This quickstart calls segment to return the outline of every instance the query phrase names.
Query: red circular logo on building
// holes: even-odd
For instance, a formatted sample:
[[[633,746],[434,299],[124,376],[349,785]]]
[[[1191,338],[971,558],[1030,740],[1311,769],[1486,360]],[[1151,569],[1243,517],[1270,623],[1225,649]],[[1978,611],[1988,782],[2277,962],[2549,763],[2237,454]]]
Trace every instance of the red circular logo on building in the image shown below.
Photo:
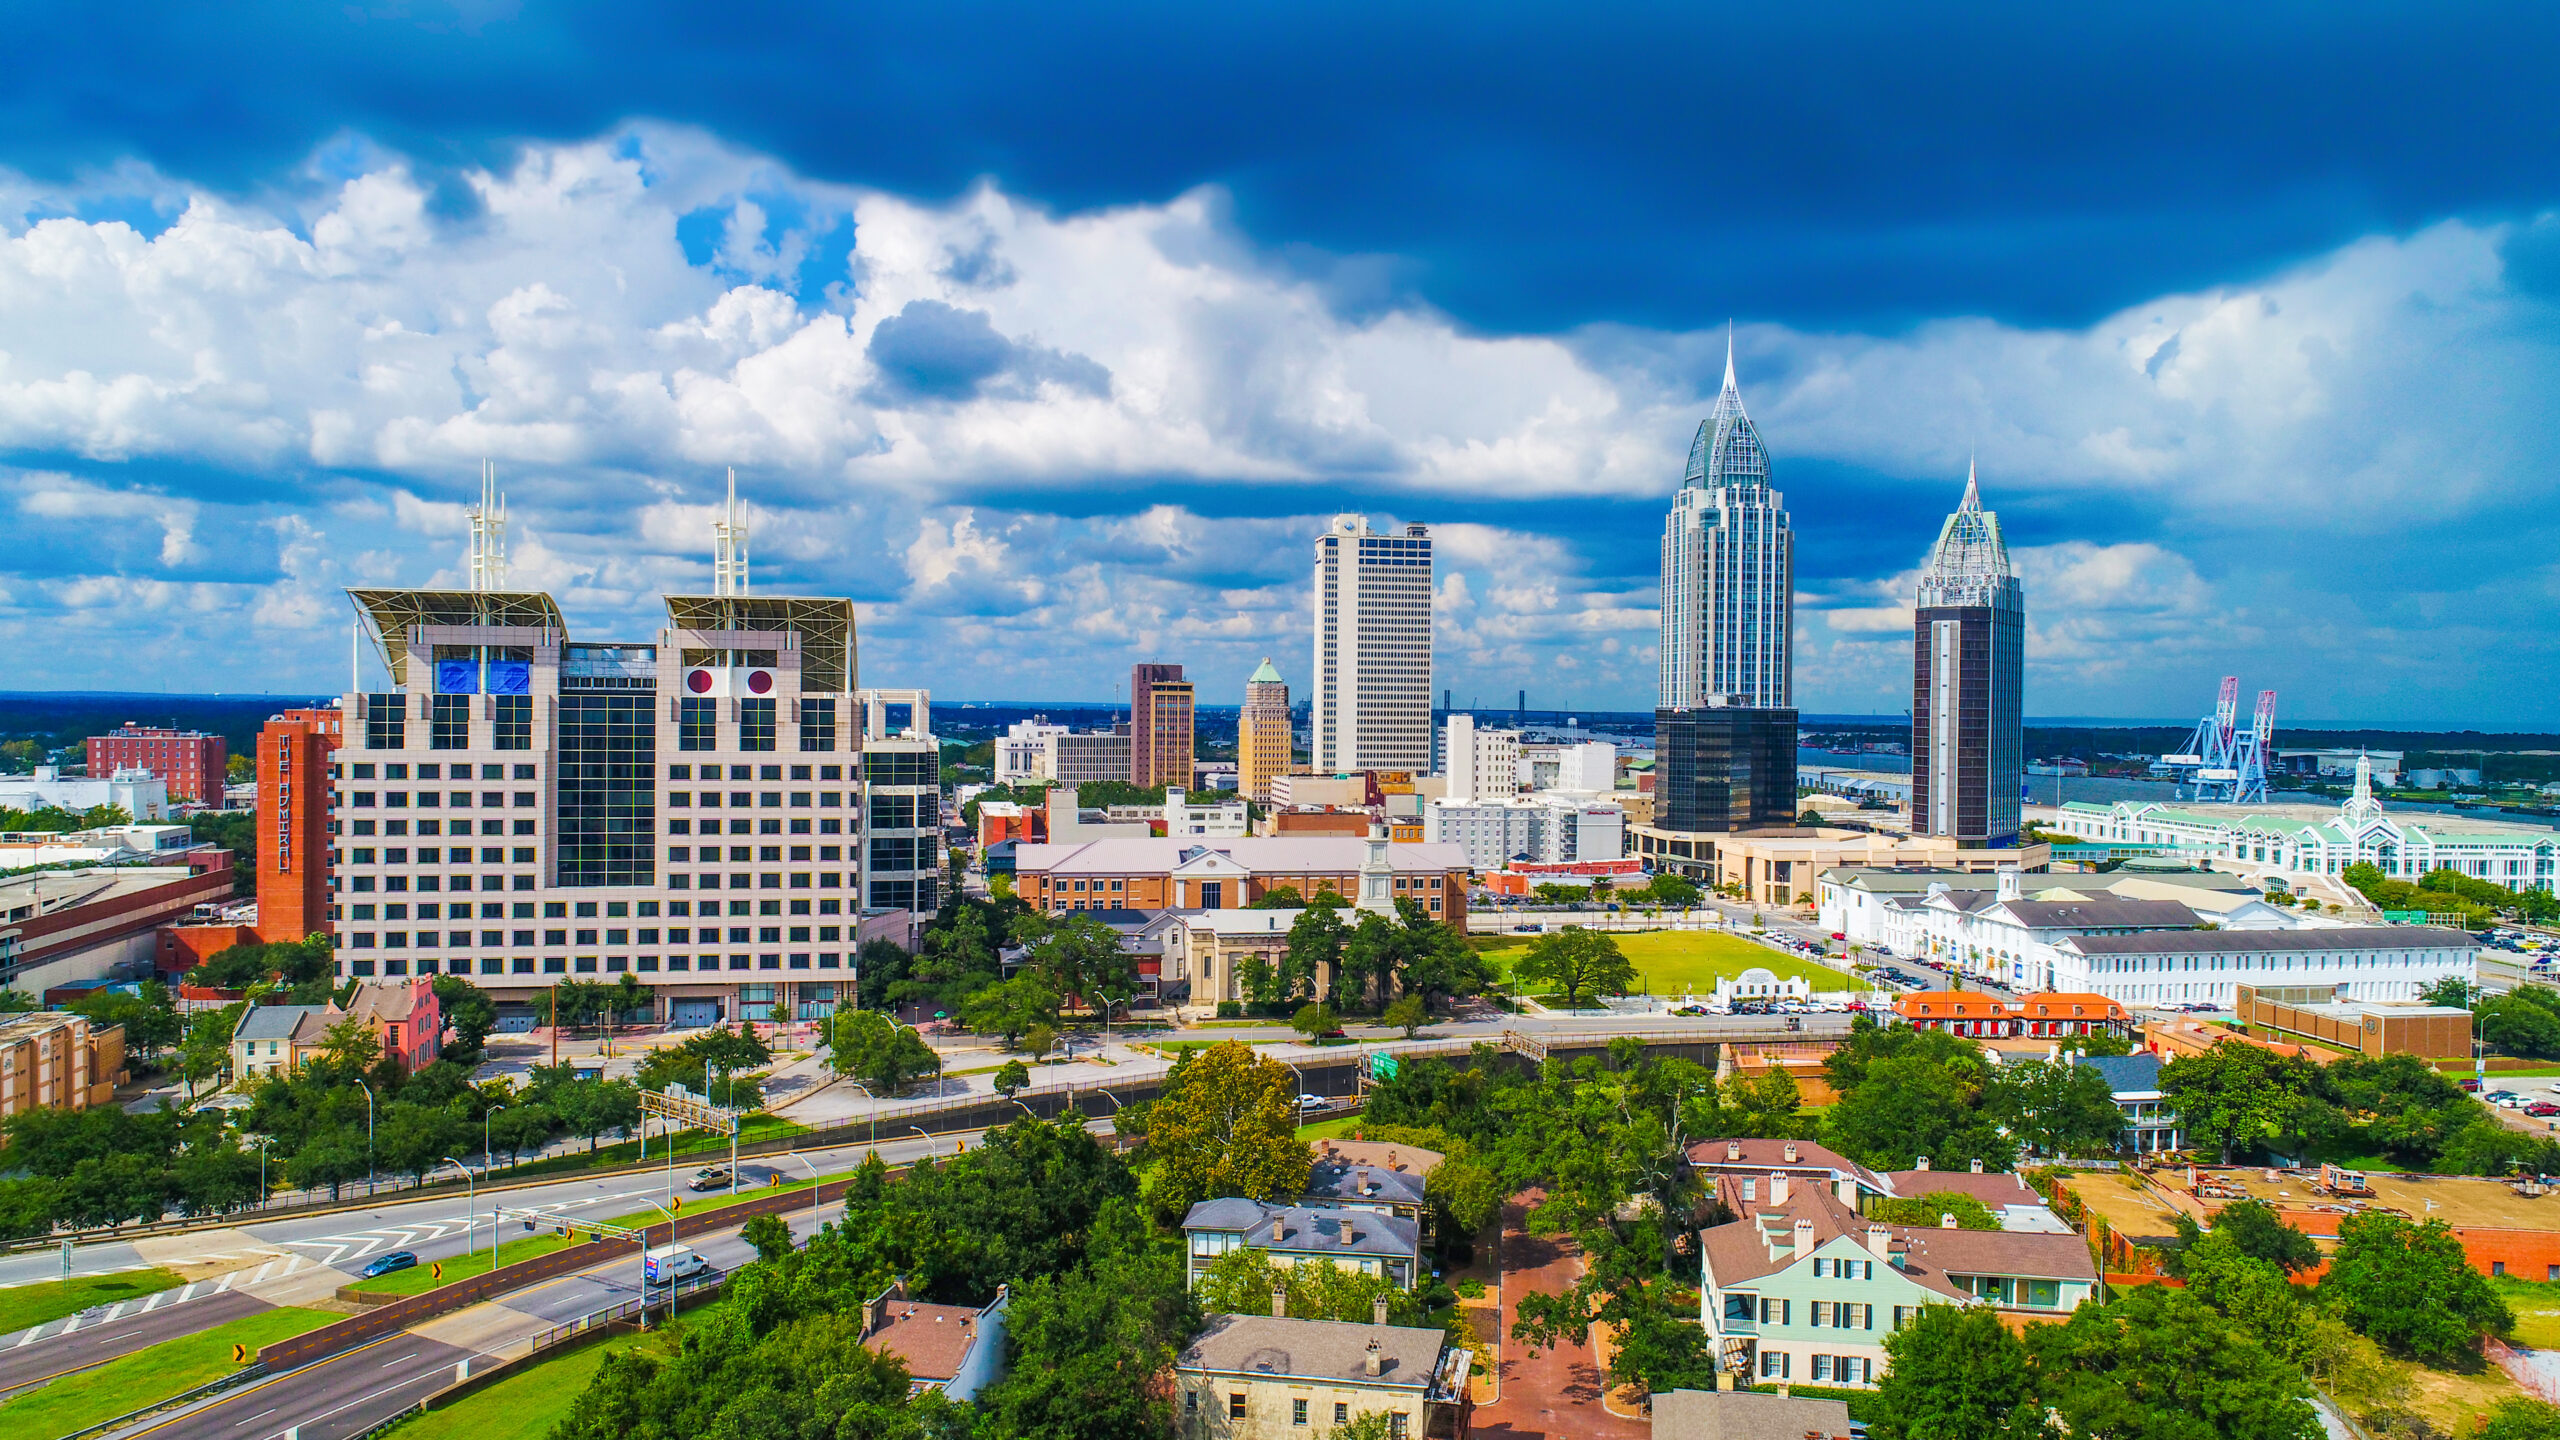
[[[715,682],[711,673],[706,670],[697,669],[688,672],[685,683],[688,690],[696,694],[705,694],[713,689]]]
[[[750,672],[747,682],[748,689],[753,693],[759,695],[769,693],[773,685],[773,678],[770,672],[758,670]]]

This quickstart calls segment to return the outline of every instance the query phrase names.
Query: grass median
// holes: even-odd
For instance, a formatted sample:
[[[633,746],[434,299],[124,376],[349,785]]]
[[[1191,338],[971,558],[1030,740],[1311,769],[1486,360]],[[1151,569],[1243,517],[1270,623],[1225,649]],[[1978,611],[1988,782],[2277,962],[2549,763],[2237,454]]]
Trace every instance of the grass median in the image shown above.
[[[47,1280],[0,1290],[0,1334],[12,1333],[97,1306],[138,1299],[183,1284],[182,1277],[166,1269],[155,1268],[104,1275],[76,1276],[67,1282]]]
[[[475,1392],[408,1421],[399,1431],[400,1440],[542,1440],[566,1415],[610,1354],[656,1343],[658,1336],[630,1336],[592,1342],[528,1367]]]
[[[298,1308],[277,1308],[237,1319],[198,1333],[176,1338],[92,1368],[68,1374],[0,1404],[0,1440],[50,1440],[133,1411],[211,1381],[240,1367],[233,1357],[233,1345],[245,1345],[253,1355],[258,1347],[288,1339],[343,1317],[329,1312]]]
[[[346,1288],[359,1293],[407,1296],[418,1294],[487,1273],[495,1267],[527,1260],[565,1247],[572,1242],[562,1236],[546,1232],[502,1242],[494,1265],[487,1248],[477,1249],[467,1255],[419,1265],[378,1277],[355,1282]],[[442,1275],[436,1275],[436,1266],[441,1265]]]

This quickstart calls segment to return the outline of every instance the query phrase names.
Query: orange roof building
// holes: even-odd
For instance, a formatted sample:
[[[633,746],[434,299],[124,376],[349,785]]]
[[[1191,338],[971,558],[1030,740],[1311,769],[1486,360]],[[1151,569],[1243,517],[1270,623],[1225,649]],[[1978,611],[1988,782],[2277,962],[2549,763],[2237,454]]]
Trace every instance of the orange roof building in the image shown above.
[[[1895,1000],[1893,1009],[1905,1022],[1918,1029],[1943,1029],[1958,1035],[1977,1038],[2004,1038],[2016,1033],[2014,1026],[2018,1021],[2018,1004],[1979,992],[1953,991],[1924,991],[1905,994]]]
[[[2024,1027],[2022,1034],[2031,1037],[2085,1036],[2095,1033],[2128,1034],[2133,1021],[2129,1011],[2118,1001],[2094,993],[2044,992],[2024,996],[2013,1005]]]

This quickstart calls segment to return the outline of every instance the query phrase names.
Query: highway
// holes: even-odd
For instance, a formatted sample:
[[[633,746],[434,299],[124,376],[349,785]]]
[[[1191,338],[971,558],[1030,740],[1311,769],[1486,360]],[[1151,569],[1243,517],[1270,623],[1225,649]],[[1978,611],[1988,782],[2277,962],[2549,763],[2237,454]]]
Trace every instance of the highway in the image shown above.
[[[136,1300],[105,1306],[0,1337],[0,1394],[277,1305],[312,1303],[353,1280],[368,1258],[408,1249],[425,1265],[489,1246],[491,1204],[573,1219],[604,1220],[640,1215],[657,1218],[671,1191],[667,1174],[660,1172],[566,1179],[477,1197],[447,1196],[80,1248],[73,1253],[74,1275],[103,1274],[160,1264],[207,1278]],[[42,1252],[0,1259],[0,1284],[44,1283],[61,1275],[58,1252]],[[756,1191],[774,1174],[804,1180],[809,1171],[786,1154],[742,1160],[739,1191]],[[870,1147],[857,1145],[797,1152],[826,1176],[857,1169]],[[597,1307],[576,1298],[583,1290],[553,1295],[541,1288],[541,1314],[568,1319]],[[877,1147],[884,1161],[899,1165],[927,1154],[926,1140],[912,1136]],[[693,1155],[674,1170],[672,1192],[695,1206],[723,1195],[697,1195],[684,1189],[702,1161]],[[974,1141],[975,1133],[934,1139],[932,1151],[948,1157],[956,1139]],[[807,1211],[792,1212],[796,1232],[806,1233]],[[500,1238],[522,1235],[520,1223],[509,1221]]]
[[[291,1432],[300,1440],[347,1440],[460,1377],[462,1363],[492,1363],[542,1329],[627,1302],[641,1294],[638,1256],[627,1255],[428,1322],[370,1344],[220,1395],[196,1407],[146,1421],[122,1434],[164,1440],[274,1440]],[[687,1240],[693,1249],[720,1270],[732,1270],[754,1258],[753,1250],[731,1229]],[[805,1241],[813,1227],[807,1209],[789,1215],[795,1239]],[[840,1207],[830,1206],[826,1218],[840,1214]]]

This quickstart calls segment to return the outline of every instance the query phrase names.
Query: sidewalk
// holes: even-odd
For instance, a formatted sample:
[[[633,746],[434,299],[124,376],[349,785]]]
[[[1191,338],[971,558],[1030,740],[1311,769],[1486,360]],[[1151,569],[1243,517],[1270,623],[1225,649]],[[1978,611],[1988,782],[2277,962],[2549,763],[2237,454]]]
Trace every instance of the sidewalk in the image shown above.
[[[1604,1374],[1596,1346],[1590,1342],[1533,1353],[1525,1344],[1505,1339],[1500,1369],[1500,1399],[1475,1410],[1471,1435],[1514,1440],[1650,1440],[1650,1423],[1613,1414],[1603,1406]],[[1534,1292],[1555,1294],[1570,1288],[1583,1272],[1578,1249],[1569,1238],[1534,1235],[1525,1230],[1526,1212],[1541,1196],[1531,1190],[1504,1205],[1501,1244],[1503,1308],[1499,1319],[1506,1335],[1519,1297]]]

